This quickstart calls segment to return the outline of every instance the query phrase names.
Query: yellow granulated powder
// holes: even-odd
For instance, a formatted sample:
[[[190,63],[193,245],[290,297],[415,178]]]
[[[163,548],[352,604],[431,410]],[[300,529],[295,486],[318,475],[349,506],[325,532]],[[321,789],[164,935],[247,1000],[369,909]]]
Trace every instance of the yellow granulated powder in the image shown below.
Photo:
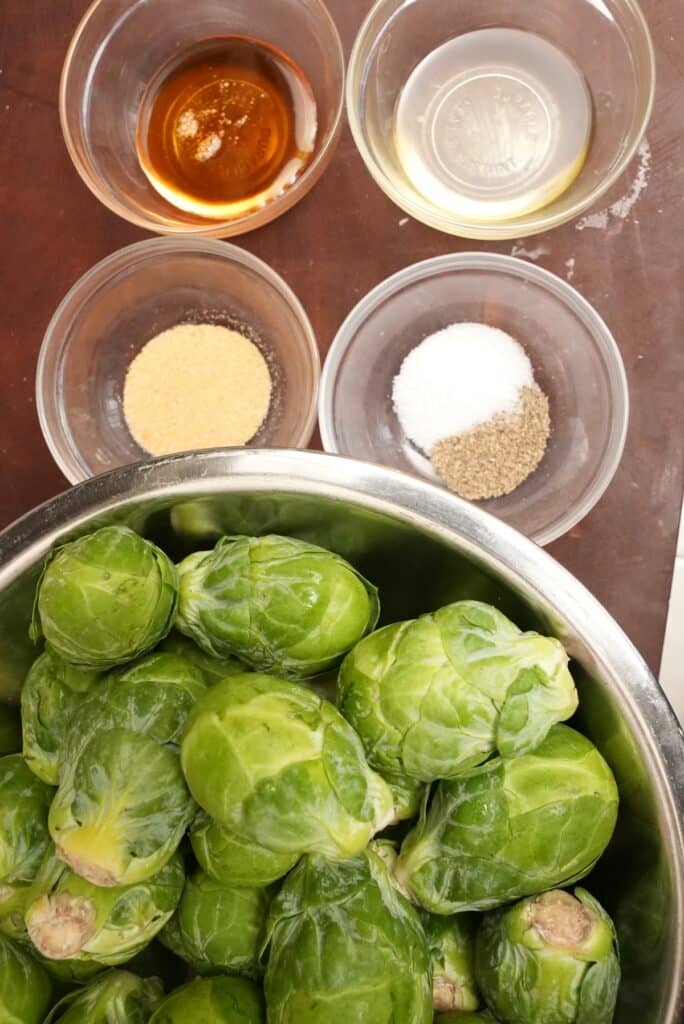
[[[131,433],[140,446],[154,456],[214,447],[244,445],[252,439],[266,419],[271,399],[272,381],[267,363],[255,344],[237,331],[221,326],[205,324],[181,324],[160,334],[147,343],[131,363],[125,380],[123,400],[124,414]]]

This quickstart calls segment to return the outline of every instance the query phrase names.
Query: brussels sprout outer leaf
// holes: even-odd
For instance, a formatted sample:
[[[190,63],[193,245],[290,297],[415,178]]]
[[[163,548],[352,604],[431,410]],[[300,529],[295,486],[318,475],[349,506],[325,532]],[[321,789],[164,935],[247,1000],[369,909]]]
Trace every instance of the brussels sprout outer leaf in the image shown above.
[[[209,876],[226,885],[249,888],[265,888],[285,875],[296,865],[299,854],[281,854],[260,846],[255,842],[240,836],[234,830],[225,828],[213,820],[203,811],[199,811],[190,829],[189,836],[194,854],[199,864]]]
[[[378,591],[341,557],[304,541],[271,535],[259,538],[235,536],[222,538],[211,552],[197,552],[180,563],[180,598],[177,628],[213,657],[235,656],[255,670],[297,677],[313,676],[333,667],[360,638],[375,628],[379,615]]]
[[[52,986],[49,977],[42,967],[22,948],[0,935],[0,1020],[5,1024],[41,1024],[50,1005]]]
[[[21,722],[19,710],[16,706],[0,703],[0,756],[18,753],[21,751]]]
[[[86,988],[70,993],[57,1003],[45,1020],[45,1024],[148,1024],[150,1016],[163,1000],[163,991],[159,982],[154,979],[145,980],[127,971],[112,970],[89,984]]]
[[[478,981],[490,1009],[509,1024],[612,1024],[620,974],[613,926],[604,911],[582,890],[577,890],[579,900],[562,891],[550,891],[507,908],[485,915],[477,940],[476,953],[476,970]]]
[[[65,661],[87,668],[102,670],[127,662],[148,652],[170,631],[175,617],[178,597],[178,575],[174,565],[161,549],[126,527],[112,526],[103,528],[55,549],[48,558],[38,585],[30,634],[35,641],[43,635],[48,643]]]
[[[48,812],[54,791],[32,773],[20,755],[8,755],[0,759],[0,886],[10,886],[32,881],[41,861],[49,841],[47,826]]]
[[[159,871],[172,856],[194,816],[196,807],[187,789],[176,754],[145,736],[116,728],[109,731],[94,731],[80,756],[62,765],[60,785],[50,809],[49,827],[59,855],[80,875],[101,886],[122,885],[145,881]]]
[[[100,674],[91,670],[83,670],[70,665],[48,650],[35,661],[28,674],[21,693],[21,705],[23,744],[23,755],[27,765],[44,782],[55,787],[58,783],[59,765],[59,751],[66,737],[73,714],[101,678]]]
[[[577,693],[567,666],[567,655],[557,640],[521,631],[491,605],[463,600],[421,618],[385,627],[358,643],[341,665],[337,704],[362,738],[371,765],[383,774],[408,776],[422,782],[455,777],[496,753],[514,756],[534,750],[555,723],[571,717],[577,706]]]
[[[385,782],[369,768],[359,739],[334,707],[298,685],[266,676],[254,674],[234,677],[210,689],[191,711],[182,745],[181,760],[188,785],[198,803],[221,825],[278,853],[292,855],[314,850],[334,857],[352,856],[364,849],[373,835],[392,819],[392,796]]]
[[[49,852],[34,883],[25,916],[29,937],[40,953],[48,959],[92,961],[109,966],[120,964],[130,959],[149,943],[171,917],[179,903],[185,878],[181,858],[177,854],[149,881],[125,887],[99,887],[76,875]]]
[[[255,984],[245,979],[233,977],[216,977],[194,981],[176,990],[167,997],[150,1019],[149,1024],[187,1024],[191,1021],[204,1022],[208,1024],[265,1024],[266,1018],[262,994]]]
[[[335,863],[319,856],[306,856],[288,877],[272,905],[268,926],[269,954],[265,985],[270,1024],[326,1024],[334,1020],[372,1021],[376,1024],[429,1024],[432,1020],[432,980],[426,940],[417,913],[393,886],[383,862],[371,850],[353,859]]]
[[[446,915],[471,910],[483,910],[556,886],[569,884],[587,875],[607,846],[615,827],[619,799],[616,783],[606,762],[590,741],[566,726],[556,726],[534,753],[509,760],[497,758],[459,778],[439,784],[427,812],[403,844],[396,871],[399,882],[422,906],[434,913]]]
[[[222,658],[216,658],[205,653],[193,640],[174,630],[159,645],[158,651],[180,656],[200,670],[207,685],[212,686],[234,675],[243,674],[247,669],[245,665],[236,658],[229,656]]]
[[[240,974],[256,978],[261,973],[259,955],[270,899],[268,890],[228,887],[199,871],[187,880],[177,913],[182,945],[189,955],[191,961],[205,964],[216,973]]]
[[[471,1011],[479,1009],[480,1001],[475,976],[475,938],[478,922],[477,916],[473,914],[462,914],[451,917],[440,917],[422,912],[421,918],[428,942],[433,969],[433,998],[435,1010],[439,1011],[464,1010]]]

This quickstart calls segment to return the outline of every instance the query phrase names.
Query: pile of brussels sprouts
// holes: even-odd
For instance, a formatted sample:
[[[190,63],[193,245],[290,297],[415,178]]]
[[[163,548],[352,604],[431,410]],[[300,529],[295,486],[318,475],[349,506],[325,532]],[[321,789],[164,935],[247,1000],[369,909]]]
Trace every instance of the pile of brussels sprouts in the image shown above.
[[[52,552],[38,585],[31,634],[42,646],[21,693],[21,722],[4,708],[0,724],[0,1021],[18,1024],[418,1024],[498,1021],[502,1024],[611,1024],[621,976],[612,920],[588,891],[571,887],[590,872],[610,841],[618,811],[618,791],[609,767],[589,740],[564,724],[578,707],[566,652],[557,640],[519,629],[493,606],[466,600],[376,631],[381,605],[375,588],[339,555],[287,537],[228,537],[175,565],[163,551],[128,528],[113,525],[82,537]]]

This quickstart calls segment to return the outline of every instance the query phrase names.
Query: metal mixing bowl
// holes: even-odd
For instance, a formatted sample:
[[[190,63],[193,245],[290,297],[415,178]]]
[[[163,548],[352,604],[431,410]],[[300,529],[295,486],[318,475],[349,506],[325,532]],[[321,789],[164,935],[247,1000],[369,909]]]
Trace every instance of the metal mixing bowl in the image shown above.
[[[640,656],[608,614],[576,580],[540,549],[496,519],[434,487],[397,472],[349,460],[307,452],[258,450],[232,450],[180,456],[123,469],[84,483],[31,513],[0,535],[0,699],[16,696],[32,652],[27,636],[33,593],[43,558],[54,543],[111,522],[125,523],[153,538],[175,556],[209,543],[222,533],[284,532],[320,543],[345,555],[380,586],[385,620],[413,615],[465,596],[493,601],[522,626],[536,627],[557,635],[570,650],[581,698],[578,726],[601,748],[619,780],[622,798],[619,826],[609,850],[587,883],[615,917],[621,943],[624,977],[615,1024],[676,1024],[684,1008],[684,836],[684,739],[666,699]]]

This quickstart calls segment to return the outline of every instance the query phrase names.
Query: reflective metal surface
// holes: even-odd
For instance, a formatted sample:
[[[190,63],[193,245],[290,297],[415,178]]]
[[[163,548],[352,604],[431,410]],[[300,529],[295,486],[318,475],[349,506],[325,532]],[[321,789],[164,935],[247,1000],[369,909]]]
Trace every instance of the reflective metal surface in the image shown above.
[[[684,1010],[684,842],[681,829],[684,806],[684,737],[664,696],[640,656],[608,614],[581,585],[544,552],[499,521],[437,489],[402,474],[345,459],[308,452],[235,450],[181,456],[123,469],[80,485],[23,518],[0,536],[0,699],[16,697],[27,664],[34,655],[26,636],[35,581],[45,554],[55,542],[110,522],[125,522],[164,545],[175,556],[210,543],[223,532],[283,532],[318,542],[345,555],[380,586],[385,621],[433,609],[463,595],[492,601],[523,625],[546,629],[562,639],[572,656],[581,698],[578,726],[596,742],[617,774],[622,796],[620,822],[611,848],[588,883],[615,917],[622,946],[624,977],[615,1024],[676,1024]]]

